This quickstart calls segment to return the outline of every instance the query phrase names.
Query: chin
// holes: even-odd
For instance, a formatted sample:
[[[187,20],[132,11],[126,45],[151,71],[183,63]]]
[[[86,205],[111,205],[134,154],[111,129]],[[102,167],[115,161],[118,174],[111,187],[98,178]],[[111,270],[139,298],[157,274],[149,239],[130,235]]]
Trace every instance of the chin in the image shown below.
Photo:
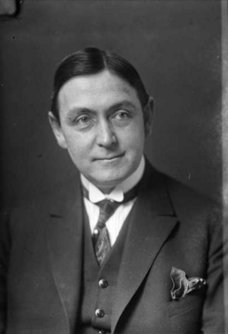
[[[95,178],[92,179],[95,180],[90,182],[94,183],[98,188],[102,188],[104,189],[109,188],[113,188],[116,186],[128,177],[131,173],[132,172],[124,172],[116,174],[113,173],[115,172],[110,173],[112,174],[103,172],[102,175],[100,175]]]

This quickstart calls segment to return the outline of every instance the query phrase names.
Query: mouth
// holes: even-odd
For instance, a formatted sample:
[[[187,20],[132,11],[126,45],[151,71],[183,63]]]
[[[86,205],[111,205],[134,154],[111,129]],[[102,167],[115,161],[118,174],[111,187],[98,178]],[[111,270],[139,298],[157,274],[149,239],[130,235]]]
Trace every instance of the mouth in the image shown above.
[[[113,161],[118,160],[118,159],[123,157],[124,155],[124,153],[121,154],[110,156],[96,158],[93,160],[98,161],[102,161],[106,162],[105,161],[109,162],[110,160],[110,162]]]

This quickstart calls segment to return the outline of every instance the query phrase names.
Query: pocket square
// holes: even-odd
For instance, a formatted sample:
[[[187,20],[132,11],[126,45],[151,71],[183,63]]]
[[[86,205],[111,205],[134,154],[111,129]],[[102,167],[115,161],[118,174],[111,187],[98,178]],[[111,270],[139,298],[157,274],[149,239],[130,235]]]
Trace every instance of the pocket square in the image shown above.
[[[193,277],[187,278],[187,277],[186,273],[182,270],[174,267],[172,267],[170,275],[173,285],[171,291],[171,296],[172,300],[177,300],[184,297],[188,294],[196,290],[198,290],[206,286],[206,280],[202,278],[198,277]]]

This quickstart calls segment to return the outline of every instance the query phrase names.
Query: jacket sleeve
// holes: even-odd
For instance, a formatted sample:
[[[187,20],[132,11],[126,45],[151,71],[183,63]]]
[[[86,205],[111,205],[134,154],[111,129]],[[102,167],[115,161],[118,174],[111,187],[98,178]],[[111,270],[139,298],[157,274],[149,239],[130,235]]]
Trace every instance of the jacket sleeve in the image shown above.
[[[6,332],[7,302],[7,271],[9,259],[10,249],[10,241],[8,227],[8,215],[7,211],[4,211],[0,213],[0,334],[4,334]]]
[[[222,217],[221,210],[215,209],[210,220],[211,221],[210,230],[210,244],[208,252],[207,281],[207,290],[206,297],[204,305],[203,314],[203,333],[208,334],[225,334],[225,310],[224,301],[225,297],[224,290],[224,267],[223,263],[224,255],[224,239],[222,224]]]

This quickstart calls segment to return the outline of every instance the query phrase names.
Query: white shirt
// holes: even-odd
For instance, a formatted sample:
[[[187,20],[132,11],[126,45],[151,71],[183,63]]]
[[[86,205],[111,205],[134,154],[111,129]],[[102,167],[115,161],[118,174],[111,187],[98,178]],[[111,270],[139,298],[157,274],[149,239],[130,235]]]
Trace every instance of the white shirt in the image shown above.
[[[91,235],[92,234],[99,217],[99,207],[95,203],[105,199],[111,199],[120,202],[124,199],[124,194],[135,186],[140,180],[144,172],[145,164],[145,160],[143,156],[139,165],[135,172],[134,172],[125,180],[119,184],[114,188],[110,194],[106,194],[102,193],[99,189],[90,182],[81,174],[81,180],[83,185],[88,191],[89,196],[89,200],[86,198],[84,198],[84,202],[89,221],[91,231]],[[137,198],[132,199],[134,200],[129,201],[118,206],[118,207],[112,216],[107,220],[106,224],[109,234],[111,245],[112,247],[115,242],[117,238],[125,220],[130,212]]]

